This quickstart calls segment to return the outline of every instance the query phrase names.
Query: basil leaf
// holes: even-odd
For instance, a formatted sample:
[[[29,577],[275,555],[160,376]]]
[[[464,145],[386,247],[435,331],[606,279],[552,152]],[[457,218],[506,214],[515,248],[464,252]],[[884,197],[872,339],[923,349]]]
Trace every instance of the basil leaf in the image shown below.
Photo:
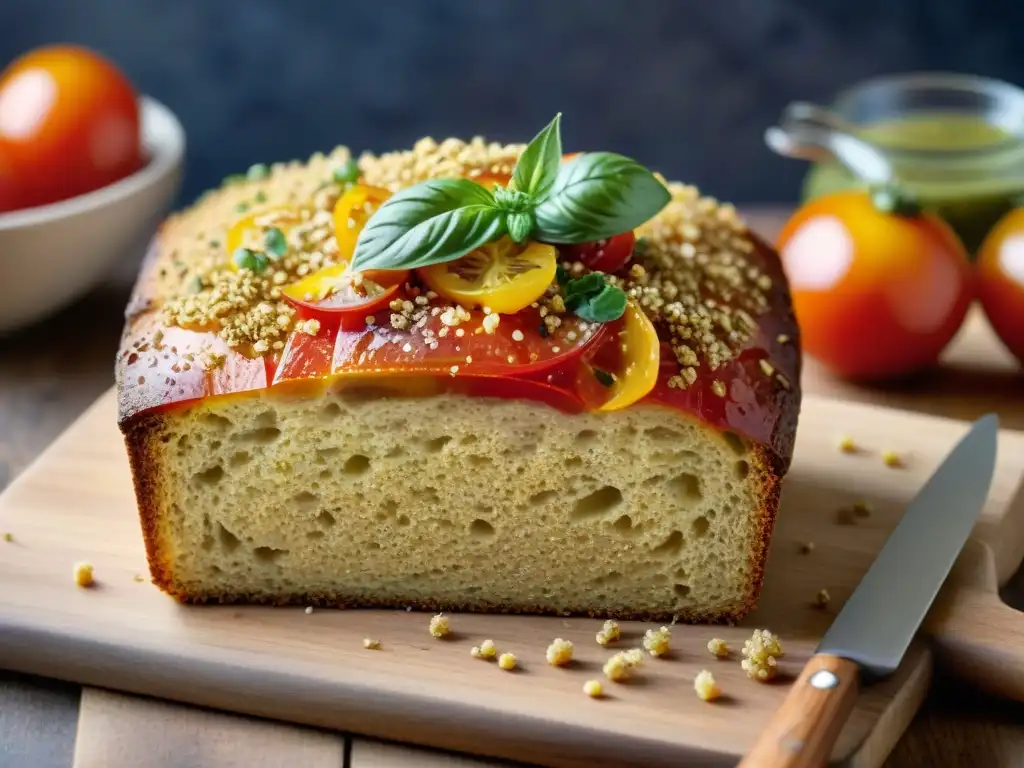
[[[611,285],[606,285],[597,295],[588,297],[574,309],[576,315],[589,322],[601,323],[613,321],[622,316],[625,311],[627,303],[627,296],[621,289]]]
[[[580,302],[597,295],[605,288],[606,282],[603,274],[594,272],[579,278],[569,280],[564,289],[564,300],[568,308],[572,309]]]
[[[582,243],[608,238],[639,226],[657,214],[671,199],[669,191],[651,172],[631,159],[612,153],[598,152],[581,155],[560,167],[555,183],[536,209],[536,237],[541,241],[558,244]]]
[[[505,233],[505,216],[495,207],[493,195],[482,186],[466,179],[433,179],[401,190],[385,202],[367,221],[359,236],[351,264],[353,270],[415,268],[454,260],[486,243],[497,239]]]
[[[545,195],[555,182],[561,162],[562,150],[560,132],[560,112],[527,146],[521,155],[513,171],[512,179],[516,189],[539,199]]]
[[[508,213],[507,215],[506,224],[509,236],[515,243],[520,244],[524,242],[529,236],[534,226],[534,217],[530,212]]]

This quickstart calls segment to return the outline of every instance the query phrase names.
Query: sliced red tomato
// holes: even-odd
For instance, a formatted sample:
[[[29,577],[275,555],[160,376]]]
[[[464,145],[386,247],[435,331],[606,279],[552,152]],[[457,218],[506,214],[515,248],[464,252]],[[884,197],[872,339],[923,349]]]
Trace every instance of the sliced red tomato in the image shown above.
[[[561,325],[548,336],[541,336],[537,331],[543,322],[537,310],[528,309],[514,316],[502,316],[500,323],[491,335],[483,330],[483,312],[469,312],[469,318],[453,328],[444,324],[445,316],[430,316],[424,326],[411,332],[396,331],[388,327],[377,326],[339,333],[334,352],[333,371],[391,370],[447,373],[471,375],[484,374],[522,375],[550,369],[577,358],[592,344],[604,337],[607,326],[585,323],[574,316],[563,316]]]
[[[352,187],[340,197],[335,206],[333,213],[336,240],[338,245],[339,258],[349,262],[354,254],[358,237],[370,216],[391,196],[391,192],[386,189],[369,185],[357,184]]]
[[[300,317],[316,319],[333,327],[340,327],[346,330],[357,330],[366,326],[366,318],[386,308],[399,295],[408,276],[408,270],[376,270],[353,274],[345,263],[321,269],[281,290],[285,299],[299,310]]]
[[[634,250],[636,239],[634,232],[630,231],[613,236],[608,239],[568,246],[564,248],[563,252],[569,260],[582,262],[587,268],[609,274],[614,274],[623,268],[628,262]]]

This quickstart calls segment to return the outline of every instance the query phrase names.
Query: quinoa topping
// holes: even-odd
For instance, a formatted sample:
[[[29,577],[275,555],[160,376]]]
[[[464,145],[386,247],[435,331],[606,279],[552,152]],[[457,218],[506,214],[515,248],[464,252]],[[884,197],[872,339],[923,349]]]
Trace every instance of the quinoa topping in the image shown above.
[[[294,307],[284,300],[281,289],[317,270],[338,263],[338,244],[334,237],[333,206],[357,176],[349,150],[341,146],[328,156],[316,154],[307,162],[263,166],[207,195],[210,213],[197,223],[178,216],[169,223],[184,244],[172,254],[173,269],[161,270],[157,283],[166,325],[214,332],[230,347],[251,356],[279,352],[292,332],[319,333],[316,323],[298,320]],[[625,276],[606,278],[638,302],[668,342],[681,369],[668,386],[684,389],[697,380],[699,370],[715,371],[733,360],[757,332],[757,318],[768,310],[772,282],[752,257],[756,246],[734,207],[700,195],[694,187],[670,183],[671,202],[656,216],[637,230],[638,242]],[[433,178],[509,175],[525,145],[489,143],[478,137],[469,141],[421,139],[411,150],[359,157],[357,181],[393,191]],[[495,333],[501,321],[499,315],[485,311],[483,322],[461,329],[471,316],[465,309],[412,282],[406,286],[407,298],[393,302],[387,311],[366,316],[367,323],[393,333],[392,341],[411,348],[412,335],[434,349],[439,337]],[[536,332],[549,336],[562,326],[567,310],[556,282],[534,307],[542,320]],[[253,216],[254,232],[233,255],[226,251],[229,227],[241,215]],[[568,343],[585,341],[599,326],[585,323],[564,338]],[[580,262],[562,262],[562,267],[571,278],[588,272]],[[263,235],[282,215],[292,219],[276,231],[273,243]],[[780,376],[766,359],[759,364],[765,376]],[[714,381],[714,393],[724,397],[728,393],[724,381]],[[522,341],[523,332],[516,330],[512,338]]]

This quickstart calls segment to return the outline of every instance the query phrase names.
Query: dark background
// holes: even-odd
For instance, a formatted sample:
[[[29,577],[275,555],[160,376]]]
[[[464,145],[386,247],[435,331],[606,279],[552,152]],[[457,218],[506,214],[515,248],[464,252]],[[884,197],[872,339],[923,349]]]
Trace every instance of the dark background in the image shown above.
[[[792,201],[804,170],[800,163],[776,158],[765,149],[760,136],[787,101],[797,98],[827,102],[836,91],[869,75],[912,70],[958,70],[1024,83],[1024,5],[1007,0],[440,0],[0,0],[0,65],[35,45],[64,40],[87,44],[114,58],[142,90],[171,106],[185,125],[190,146],[184,200],[253,162],[300,157],[344,143],[356,150],[407,147],[420,136],[481,135],[500,140],[527,140],[560,109],[567,149],[608,149],[623,152],[720,197],[738,202]]]

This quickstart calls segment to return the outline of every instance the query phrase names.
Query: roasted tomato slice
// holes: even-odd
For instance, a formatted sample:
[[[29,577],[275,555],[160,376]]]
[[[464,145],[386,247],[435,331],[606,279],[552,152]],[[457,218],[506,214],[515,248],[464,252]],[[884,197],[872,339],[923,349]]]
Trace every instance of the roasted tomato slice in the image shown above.
[[[439,294],[467,308],[485,307],[500,314],[514,314],[528,307],[542,297],[554,279],[557,266],[557,252],[554,246],[530,241],[522,245],[517,244],[507,236],[495,242],[489,243],[454,261],[421,268],[418,273],[425,283]]]
[[[590,269],[610,274],[616,273],[627,264],[634,250],[636,239],[634,232],[630,231],[613,236],[608,239],[568,246],[563,249],[568,260],[581,262]]]
[[[354,253],[358,237],[368,219],[392,195],[388,189],[358,183],[340,197],[335,205],[333,215],[340,260],[350,261]]]
[[[542,323],[538,310],[531,309],[514,316],[503,316],[498,327],[488,334],[483,324],[485,316],[482,312],[473,312],[455,328],[444,325],[444,316],[430,316],[424,325],[408,331],[397,331],[389,327],[366,327],[361,330],[340,332],[334,350],[333,371],[391,370],[473,375],[524,375],[570,364],[593,344],[606,337],[606,325],[585,323],[574,316],[563,316],[562,324],[546,337],[536,332]]]
[[[593,346],[586,353],[578,372],[577,391],[595,410],[612,411],[624,408],[642,399],[654,389],[660,375],[661,345],[655,328],[645,312],[631,299],[623,316],[600,346]]]
[[[255,211],[242,216],[233,223],[226,236],[225,244],[232,268],[238,270],[245,261],[239,254],[240,249],[246,249],[254,254],[263,254],[267,260],[274,260],[281,257],[286,249],[285,238],[290,230],[303,221],[301,211],[295,207],[282,207]]]
[[[365,327],[367,317],[387,307],[400,293],[408,275],[408,270],[373,270],[365,272],[352,272],[345,263],[323,268],[297,282],[285,287],[282,292],[286,300],[298,309],[301,316],[315,319],[350,331]]]

